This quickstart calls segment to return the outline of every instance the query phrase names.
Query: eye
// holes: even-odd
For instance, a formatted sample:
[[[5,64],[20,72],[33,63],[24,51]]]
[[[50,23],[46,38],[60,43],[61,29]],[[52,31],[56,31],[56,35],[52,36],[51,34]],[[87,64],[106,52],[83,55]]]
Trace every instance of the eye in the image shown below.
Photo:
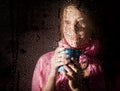
[[[78,21],[78,25],[84,28],[85,28],[85,24],[84,21]]]
[[[84,28],[86,27],[85,23],[85,19],[83,18],[78,18],[76,21],[77,26]]]
[[[66,24],[70,24],[70,21],[66,20],[65,21]]]
[[[83,21],[77,21],[75,25],[75,30],[78,31],[84,31],[85,27],[85,23],[84,25]]]

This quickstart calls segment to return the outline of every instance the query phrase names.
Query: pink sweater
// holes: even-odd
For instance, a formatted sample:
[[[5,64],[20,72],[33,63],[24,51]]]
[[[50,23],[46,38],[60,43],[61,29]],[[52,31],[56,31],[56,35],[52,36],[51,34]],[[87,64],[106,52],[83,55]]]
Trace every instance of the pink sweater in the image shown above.
[[[87,47],[85,53],[80,56],[79,61],[80,64],[84,63],[89,57],[89,63],[88,68],[90,72],[89,80],[88,84],[91,90],[92,91],[105,91],[105,87],[104,78],[102,72],[102,70],[100,64],[95,57],[96,52],[97,54],[96,48],[97,50],[97,45],[98,43],[97,42]],[[42,91],[42,89],[46,82],[50,72],[51,72],[51,63],[50,61],[53,55],[54,55],[54,51],[50,51],[52,52],[49,52],[45,54],[40,57],[37,63],[33,74],[32,85],[32,91]],[[56,90],[59,91],[71,91],[71,90],[68,84],[68,81],[62,74],[58,73],[56,83]],[[63,41],[65,40],[61,40],[59,43],[59,46],[70,47]],[[84,55],[85,54],[87,55]]]

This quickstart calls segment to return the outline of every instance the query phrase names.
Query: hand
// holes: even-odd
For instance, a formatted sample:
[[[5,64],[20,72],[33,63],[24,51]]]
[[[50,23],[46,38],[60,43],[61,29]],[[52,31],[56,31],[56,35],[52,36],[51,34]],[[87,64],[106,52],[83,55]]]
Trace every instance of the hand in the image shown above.
[[[54,55],[51,60],[51,70],[52,72],[50,73],[55,75],[58,71],[58,67],[69,63],[69,61],[64,58],[68,55],[64,53],[61,52],[64,51],[65,48],[63,47],[58,47],[55,51]]]
[[[55,86],[56,80],[58,69],[59,66],[64,65],[68,63],[67,59],[66,61],[64,57],[66,56],[65,55],[64,53],[60,53],[65,49],[62,47],[58,47],[55,51],[54,55],[51,59],[51,71],[49,75],[46,83],[44,87],[43,86],[43,91],[55,91]]]
[[[84,84],[85,86],[84,78],[85,80],[84,75],[84,73],[82,69],[81,70],[81,66],[78,61],[74,60],[72,60],[72,63],[67,64],[69,65],[64,65],[64,66],[67,71],[66,73],[66,71],[62,71],[62,72],[66,77],[69,81],[69,85],[72,90],[73,91],[86,91],[83,86]]]

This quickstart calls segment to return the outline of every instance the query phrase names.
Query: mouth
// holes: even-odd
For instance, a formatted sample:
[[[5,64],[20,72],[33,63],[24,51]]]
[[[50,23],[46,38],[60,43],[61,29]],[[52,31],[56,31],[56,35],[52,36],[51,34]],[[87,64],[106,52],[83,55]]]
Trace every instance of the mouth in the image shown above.
[[[71,39],[74,41],[70,41],[73,43],[71,43],[75,48],[76,46],[76,48],[80,46],[82,42],[82,39],[77,40],[76,38],[75,40]]]
[[[76,42],[77,45],[79,46],[83,43],[84,39],[80,38],[78,38]]]

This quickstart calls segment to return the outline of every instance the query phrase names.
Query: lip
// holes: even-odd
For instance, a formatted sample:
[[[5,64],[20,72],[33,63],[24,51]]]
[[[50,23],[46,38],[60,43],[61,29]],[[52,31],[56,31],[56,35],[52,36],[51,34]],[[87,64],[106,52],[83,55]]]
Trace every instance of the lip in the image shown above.
[[[76,41],[77,39],[77,37],[71,37],[71,41],[72,40]]]

